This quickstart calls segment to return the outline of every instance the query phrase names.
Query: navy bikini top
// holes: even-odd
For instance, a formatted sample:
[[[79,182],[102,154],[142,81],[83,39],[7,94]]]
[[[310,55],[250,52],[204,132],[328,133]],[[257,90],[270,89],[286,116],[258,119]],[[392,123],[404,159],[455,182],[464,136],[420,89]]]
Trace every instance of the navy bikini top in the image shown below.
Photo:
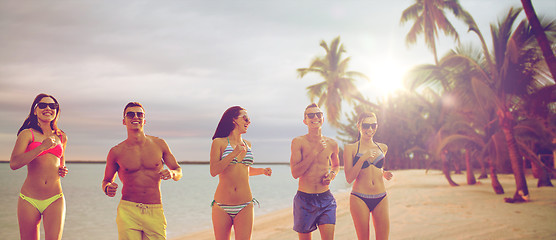
[[[383,151],[377,143],[375,143],[381,152],[381,154],[375,158],[373,162],[371,163],[369,161],[365,161],[362,166],[362,169],[364,169],[368,167],[372,164],[373,165],[378,168],[382,168],[384,163],[385,157],[383,153]],[[355,165],[359,159],[363,154],[359,153],[360,141],[358,143],[358,147],[357,152],[353,160],[353,165]]]

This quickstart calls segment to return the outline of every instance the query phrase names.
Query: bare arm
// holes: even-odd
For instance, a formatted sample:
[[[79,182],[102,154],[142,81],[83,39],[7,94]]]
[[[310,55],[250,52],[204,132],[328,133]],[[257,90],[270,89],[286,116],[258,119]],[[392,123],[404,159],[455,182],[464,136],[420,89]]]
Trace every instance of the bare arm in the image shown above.
[[[182,170],[174,156],[171,151],[167,143],[162,139],[158,138],[157,140],[156,138],[157,143],[160,147],[162,149],[163,155],[162,157],[164,162],[168,168],[169,169],[162,169],[159,173],[160,177],[165,180],[172,179],[175,181],[181,180],[182,176]]]
[[[25,152],[26,148],[32,140],[31,131],[26,129],[19,134],[10,158],[10,166],[12,170],[16,170],[28,164],[35,159],[38,155],[47,150],[56,146],[55,139],[49,138],[44,139],[41,145],[28,152]]]
[[[101,185],[103,192],[107,195],[111,197],[114,197],[118,186],[114,181],[116,176],[116,174],[119,168],[119,166],[116,161],[116,156],[118,155],[114,152],[116,151],[113,147],[108,154],[106,163],[105,170],[104,178]]]
[[[228,155],[223,159],[220,159],[222,154],[220,150],[222,142],[218,139],[214,139],[211,146],[210,159],[210,173],[212,177],[216,176],[224,171],[229,165],[231,161],[235,158],[241,153],[246,151],[245,146],[241,145],[236,146],[233,152]]]
[[[386,170],[382,169],[383,173],[383,177],[387,180],[391,180],[393,176],[393,173],[389,171],[384,171]],[[383,155],[384,153],[385,157],[388,150],[388,146],[386,144],[382,144],[382,142],[380,145],[384,152]]]
[[[62,137],[61,142],[62,140],[63,150],[62,155],[60,159],[60,164],[58,174],[59,172],[59,176],[64,177],[67,175],[68,171],[68,170],[65,164],[65,152],[67,144],[67,139],[68,141],[67,135],[63,134]]]
[[[322,181],[324,185],[329,185],[332,180],[334,180],[340,168],[339,165],[339,159],[338,155],[339,153],[339,149],[338,145],[335,140],[329,139],[328,141],[332,150],[330,157],[331,169],[331,171],[325,175]]]
[[[346,181],[351,184],[357,177],[359,174],[365,161],[367,161],[370,157],[370,153],[367,153],[361,156],[355,165],[353,164],[353,160],[355,157],[354,149],[355,151],[355,149],[353,145],[349,145],[351,146],[346,146],[344,150],[344,171],[346,176]]]
[[[339,172],[340,168],[339,157],[339,147],[335,140],[332,142],[334,143],[331,147],[333,148],[333,152],[331,156],[331,170],[334,171],[335,175]]]
[[[383,147],[381,147],[384,152],[382,153],[386,156],[388,150],[388,146],[385,144],[381,143],[379,144]]]
[[[291,146],[291,152],[290,165],[292,173],[292,176],[296,179],[304,175],[306,171],[307,171],[314,161],[318,156],[325,148],[323,147],[318,151],[313,152],[309,153],[305,159],[303,158],[303,154],[301,150],[301,139],[297,138],[293,138]]]
[[[249,167],[249,176],[263,175],[263,174],[267,176],[271,176],[272,172],[271,168],[257,168]]]

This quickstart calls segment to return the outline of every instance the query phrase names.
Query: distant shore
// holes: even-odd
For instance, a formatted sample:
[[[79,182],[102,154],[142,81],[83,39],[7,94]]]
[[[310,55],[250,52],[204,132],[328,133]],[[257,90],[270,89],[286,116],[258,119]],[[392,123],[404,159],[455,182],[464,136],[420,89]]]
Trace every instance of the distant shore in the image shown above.
[[[536,188],[537,180],[527,173],[527,182],[531,198],[531,202],[510,204],[504,202],[503,198],[513,196],[515,189],[515,181],[512,174],[498,174],[499,179],[505,190],[505,194],[497,195],[493,192],[489,179],[481,179],[476,185],[466,185],[466,174],[455,174],[451,177],[461,186],[451,187],[447,182],[441,171],[431,170],[427,173],[423,170],[401,170],[393,172],[395,177],[386,183],[387,187],[390,216],[390,239],[554,239],[556,235],[556,229],[554,223],[556,216],[556,188],[550,187]],[[253,239],[262,240],[272,240],[297,239],[297,234],[292,230],[293,222],[292,207],[256,217],[254,225]],[[357,238],[349,210],[349,192],[335,193],[338,206],[335,239],[342,240],[351,240]],[[209,240],[214,239],[211,225],[206,228],[194,233],[171,239],[173,240]],[[318,230],[313,232],[313,239],[320,239]],[[374,229],[370,232],[374,236]],[[346,179],[337,179],[338,182]]]
[[[87,163],[85,164],[94,163],[98,163],[105,164],[107,160],[66,160],[66,163],[72,163],[70,164],[77,163]],[[256,162],[255,165],[289,165],[289,162]],[[209,162],[207,161],[178,161],[179,164],[187,165],[188,164],[209,164]],[[7,160],[0,160],[0,163],[8,163],[11,161]]]

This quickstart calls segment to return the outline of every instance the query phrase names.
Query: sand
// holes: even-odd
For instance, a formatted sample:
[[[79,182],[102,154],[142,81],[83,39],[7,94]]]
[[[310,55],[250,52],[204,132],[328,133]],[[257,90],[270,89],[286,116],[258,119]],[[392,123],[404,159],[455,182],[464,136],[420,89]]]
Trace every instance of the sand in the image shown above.
[[[481,179],[476,185],[466,185],[465,174],[451,176],[461,186],[455,187],[450,187],[440,171],[410,170],[393,171],[395,177],[386,183],[389,201],[390,219],[390,239],[552,239],[556,239],[556,188],[550,187],[536,188],[537,180],[527,174],[527,181],[530,193],[530,201],[526,203],[505,203],[503,197],[512,197],[515,191],[515,181],[512,175],[500,174],[499,179],[505,189],[505,194],[497,195],[492,190],[490,179]],[[292,230],[293,220],[291,207],[268,214],[256,217],[252,240],[272,240],[297,239],[297,233]],[[334,194],[338,203],[335,239],[344,240],[352,240],[357,238],[349,210],[348,192]],[[202,231],[172,239],[175,240],[204,240],[214,239],[212,229],[207,229]],[[321,239],[318,230],[313,232],[313,239]],[[374,228],[371,233],[374,240]],[[346,179],[336,179],[342,181]]]

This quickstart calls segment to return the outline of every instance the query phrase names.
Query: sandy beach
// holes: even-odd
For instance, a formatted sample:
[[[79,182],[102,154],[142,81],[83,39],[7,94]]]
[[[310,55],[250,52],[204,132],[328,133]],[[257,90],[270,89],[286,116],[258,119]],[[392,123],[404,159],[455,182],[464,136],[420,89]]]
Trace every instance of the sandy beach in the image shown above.
[[[445,178],[440,171],[410,170],[393,171],[395,177],[386,183],[388,192],[390,216],[390,239],[556,239],[556,187],[536,187],[537,181],[529,174],[527,180],[531,198],[530,202],[509,204],[504,202],[503,197],[513,197],[515,189],[514,175],[502,174],[498,176],[504,188],[506,194],[498,195],[494,194],[491,186],[490,179],[481,179],[476,185],[466,185],[465,174],[451,176],[461,186],[455,187],[449,186]],[[291,207],[268,214],[256,217],[253,235],[254,240],[274,240],[297,239],[297,233],[292,230],[293,220]],[[335,239],[344,240],[352,240],[357,238],[349,210],[349,192],[335,194],[338,205]],[[214,239],[211,226],[196,233],[172,239],[175,240],[205,240]],[[313,232],[313,239],[320,239],[318,230]],[[375,229],[371,229],[373,238]],[[340,182],[346,179],[335,179]]]

